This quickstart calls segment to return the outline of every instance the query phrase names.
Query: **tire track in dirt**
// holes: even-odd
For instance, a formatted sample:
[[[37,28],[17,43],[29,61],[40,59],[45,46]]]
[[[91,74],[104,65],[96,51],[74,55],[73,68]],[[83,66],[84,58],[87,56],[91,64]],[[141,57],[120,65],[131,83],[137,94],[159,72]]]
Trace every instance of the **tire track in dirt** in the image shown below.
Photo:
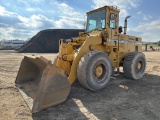
[[[3,81],[0,81],[0,107],[1,105],[0,110],[1,111],[0,118],[2,120],[8,120],[27,119],[31,117],[31,114],[22,98],[21,98],[20,94],[18,90],[14,85],[15,84],[9,83],[7,83]]]

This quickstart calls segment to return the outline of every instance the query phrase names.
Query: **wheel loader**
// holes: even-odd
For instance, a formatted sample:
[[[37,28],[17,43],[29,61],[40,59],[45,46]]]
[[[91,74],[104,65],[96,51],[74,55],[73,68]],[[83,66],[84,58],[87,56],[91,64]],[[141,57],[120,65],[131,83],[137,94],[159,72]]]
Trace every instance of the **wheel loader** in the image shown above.
[[[65,101],[70,91],[71,86],[77,79],[83,87],[89,90],[93,91],[97,91],[106,87],[115,69],[119,69],[119,67],[123,67],[124,75],[127,79],[137,80],[143,77],[145,72],[146,64],[146,60],[144,55],[142,52],[142,39],[139,37],[131,36],[126,34],[127,28],[127,20],[130,16],[125,17],[124,26],[119,26],[119,14],[120,10],[116,7],[110,6],[105,6],[86,13],[87,15],[86,29],[85,32],[80,32],[78,37],[69,39],[63,39],[59,40],[59,53],[54,61],[50,61],[42,57],[29,57],[25,56],[21,63],[15,82],[27,104],[33,113],[35,113],[48,108],[59,104]]]

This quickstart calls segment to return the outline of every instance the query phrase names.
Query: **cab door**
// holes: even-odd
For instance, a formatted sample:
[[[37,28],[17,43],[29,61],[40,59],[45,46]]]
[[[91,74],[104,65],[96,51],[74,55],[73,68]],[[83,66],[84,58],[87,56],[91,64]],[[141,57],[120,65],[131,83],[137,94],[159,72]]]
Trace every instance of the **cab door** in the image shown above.
[[[110,10],[109,18],[109,22],[110,34],[110,38],[111,40],[115,40],[118,38],[116,36],[118,32],[117,33],[118,23],[118,16],[117,18],[118,15],[112,10]]]

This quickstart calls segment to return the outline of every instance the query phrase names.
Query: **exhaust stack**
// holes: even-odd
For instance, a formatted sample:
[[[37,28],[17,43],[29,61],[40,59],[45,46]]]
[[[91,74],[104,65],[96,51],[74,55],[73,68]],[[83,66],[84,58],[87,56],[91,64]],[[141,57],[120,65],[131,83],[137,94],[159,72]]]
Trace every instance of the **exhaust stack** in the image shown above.
[[[125,18],[124,25],[124,34],[126,34],[127,28],[127,19],[131,17],[132,16],[128,16]]]

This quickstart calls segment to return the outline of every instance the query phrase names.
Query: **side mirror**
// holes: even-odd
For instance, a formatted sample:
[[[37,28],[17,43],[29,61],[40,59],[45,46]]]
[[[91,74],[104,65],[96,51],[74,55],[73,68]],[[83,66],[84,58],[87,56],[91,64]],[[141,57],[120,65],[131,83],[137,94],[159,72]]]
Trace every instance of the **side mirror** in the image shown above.
[[[115,14],[113,13],[111,13],[110,16],[110,20],[115,20],[116,18]]]
[[[119,30],[118,28],[120,35],[122,31],[123,32],[122,26],[119,26]]]

